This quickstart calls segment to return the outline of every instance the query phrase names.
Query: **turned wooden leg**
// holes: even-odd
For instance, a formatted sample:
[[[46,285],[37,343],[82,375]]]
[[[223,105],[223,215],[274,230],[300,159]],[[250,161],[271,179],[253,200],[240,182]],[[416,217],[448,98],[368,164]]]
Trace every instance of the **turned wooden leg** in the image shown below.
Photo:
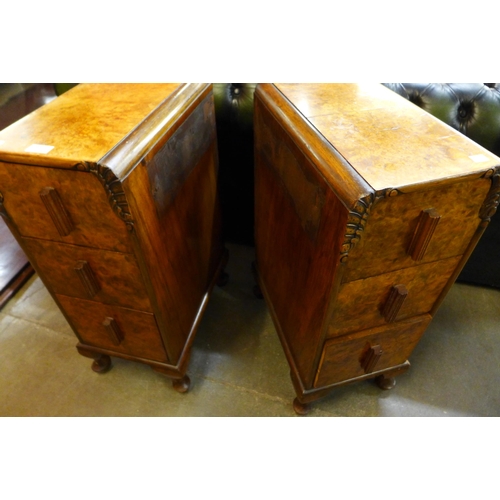
[[[293,402],[293,407],[296,414],[301,415],[307,415],[310,409],[310,405],[308,404],[302,403],[297,399],[299,398],[295,398]]]
[[[384,390],[389,390],[395,387],[396,383],[396,381],[395,377],[388,377],[384,375],[379,376],[374,379],[376,383],[379,387],[380,388]]]
[[[177,392],[181,393],[185,393],[189,390],[190,386],[190,378],[186,375],[180,379],[174,379],[172,383],[173,387]]]
[[[108,355],[97,353],[92,350],[86,346],[81,344],[77,344],[77,350],[79,354],[83,356],[94,360],[91,367],[94,372],[102,374],[107,372],[112,367],[111,360],[110,356]]]
[[[191,384],[190,378],[186,375],[180,378],[173,379],[173,376],[170,370],[167,368],[159,366],[150,366],[154,371],[166,376],[172,380],[172,384],[174,389],[180,393],[184,393],[188,391],[190,387],[190,382]]]
[[[102,374],[108,372],[112,366],[110,356],[102,354],[96,354],[93,362],[91,366],[92,370],[97,373]]]
[[[229,276],[227,272],[223,271],[221,271],[219,275],[216,283],[218,287],[223,287],[227,284],[229,280]]]

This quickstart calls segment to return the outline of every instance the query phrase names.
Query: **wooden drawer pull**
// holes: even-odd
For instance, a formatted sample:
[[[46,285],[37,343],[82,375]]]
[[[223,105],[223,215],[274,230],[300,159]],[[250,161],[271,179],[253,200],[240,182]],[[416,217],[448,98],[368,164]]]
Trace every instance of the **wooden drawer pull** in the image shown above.
[[[408,248],[407,253],[411,256],[414,261],[420,261],[424,256],[428,246],[441,217],[434,208],[430,208],[421,212],[417,226],[411,242]]]
[[[86,291],[89,298],[93,298],[100,290],[101,288],[99,284],[91,267],[87,261],[78,261],[74,269],[78,275]]]
[[[53,222],[61,236],[67,236],[74,228],[73,224],[67,211],[64,206],[60,197],[56,189],[52,187],[46,187],[41,190],[39,194]]]
[[[360,361],[361,367],[364,369],[365,373],[370,373],[374,371],[376,365],[384,351],[382,349],[379,345],[372,346],[368,342],[368,348],[362,357]]]
[[[106,317],[103,324],[113,344],[117,346],[120,345],[124,337],[117,323],[114,318],[110,317]]]
[[[393,322],[398,314],[408,294],[408,291],[404,285],[396,285],[392,287],[392,288],[386,303],[385,304],[382,313],[388,323]]]

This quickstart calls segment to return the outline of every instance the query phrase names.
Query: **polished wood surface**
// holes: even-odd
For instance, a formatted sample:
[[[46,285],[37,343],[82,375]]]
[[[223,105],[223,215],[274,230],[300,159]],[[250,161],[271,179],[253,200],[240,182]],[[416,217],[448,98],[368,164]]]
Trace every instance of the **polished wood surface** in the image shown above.
[[[165,137],[155,156],[148,156],[131,174],[123,185],[132,210],[137,218],[136,234],[141,256],[140,264],[148,277],[147,284],[153,292],[155,310],[159,321],[165,321],[164,330],[169,332],[168,350],[171,359],[183,364],[186,357],[185,346],[193,340],[193,320],[205,302],[207,291],[220,263],[224,252],[221,240],[220,217],[217,194],[217,168],[215,134],[215,119],[213,111],[213,96],[205,94],[203,100],[193,101],[189,119],[183,123],[194,128],[187,134],[180,120],[175,122],[180,132]],[[162,173],[162,165],[179,165],[179,157],[184,159],[180,166],[189,172],[184,178],[172,170]],[[161,267],[154,264],[160,257],[162,262]]]
[[[428,182],[434,183],[454,177],[483,172],[498,165],[498,160],[496,156],[421,109],[415,106],[382,85],[364,84],[276,84],[277,88],[326,140],[335,147],[338,151],[376,191],[388,188],[406,188]]]
[[[25,238],[22,243],[42,272],[54,293],[128,307],[151,312],[152,308],[136,258],[133,254],[107,251],[97,248],[60,244],[51,241],[29,238]]]
[[[255,198],[256,222],[255,231],[258,274],[267,280],[263,292],[272,296],[269,301],[289,339],[288,347],[292,352],[294,365],[306,383],[312,383],[314,374],[311,369],[321,336],[321,325],[324,320],[336,269],[340,264],[338,257],[343,242],[342,233],[347,221],[347,213],[308,158],[290,142],[286,134],[273,119],[269,109],[257,99],[254,112],[256,145],[255,164]],[[297,273],[297,264],[310,263],[309,269]],[[296,201],[293,195],[300,192],[299,188],[301,183],[305,184],[300,198]],[[275,142],[275,147],[267,147],[268,141]],[[333,226],[327,223],[334,220]]]
[[[263,151],[272,150],[274,142],[271,140],[272,134],[267,133],[265,127],[271,126],[275,119],[286,131],[286,138],[283,139],[291,150],[298,151],[313,164],[318,175],[322,177],[329,186],[335,186],[335,191],[339,201],[347,207],[353,207],[359,199],[369,196],[373,190],[370,186],[323,135],[314,127],[310,123],[302,113],[298,113],[287,98],[280,92],[276,86],[269,84],[261,84],[256,106],[265,106],[268,113],[273,117],[265,123],[258,126],[256,132],[260,131],[260,141],[267,141],[266,146],[261,147]],[[312,143],[315,147],[311,148]]]
[[[81,339],[87,346],[95,346],[112,350],[118,355],[122,351],[134,356],[159,361],[168,362],[155,319],[153,314],[141,311],[117,307],[102,303],[73,298],[65,296],[58,296],[58,301],[76,328]],[[116,336],[111,336],[105,323],[109,324],[110,318],[117,323],[116,328],[122,332],[122,340],[117,342]]]
[[[115,214],[107,198],[103,193],[101,182],[96,176],[83,172],[3,162],[0,171],[0,185],[5,198],[4,206],[9,215],[16,223],[16,227],[22,236],[61,242],[75,245],[95,247],[118,252],[132,252],[132,245],[127,228]],[[52,188],[57,193],[59,216],[53,214],[40,194],[48,187]],[[59,219],[68,220],[66,224],[67,228],[62,234]],[[0,148],[0,159],[3,154]]]
[[[408,321],[357,332],[351,335],[329,340],[325,344],[320,362],[318,371],[314,386],[319,387],[361,376],[403,364],[409,357],[431,320],[429,315],[412,318]],[[371,359],[367,359],[372,352],[378,352],[378,356],[372,354]],[[372,351],[373,347],[379,348]]]
[[[369,219],[370,223],[365,226],[361,238],[349,252],[349,265],[342,281],[350,281],[376,275],[385,272],[461,255],[465,252],[480,222],[478,215],[491,186],[491,179],[482,177],[465,182],[454,182],[447,186],[434,187],[431,183],[424,190],[383,198],[377,201],[370,212]],[[440,215],[439,221],[432,235],[426,243],[425,253],[416,261],[411,254],[411,244],[418,227],[422,211],[432,209]]]
[[[179,87],[179,84],[80,84],[57,98],[54,102],[39,109],[0,132],[0,148],[3,160],[28,164],[54,166],[71,169],[78,161],[97,162],[126,136]],[[41,153],[25,151],[35,144],[52,148],[46,153]]]
[[[497,208],[500,195],[500,159],[440,122],[417,107],[377,84],[259,84],[255,96],[255,125],[256,271],[259,287],[267,302],[291,369],[291,376],[297,396],[294,406],[298,412],[305,413],[308,404],[340,385],[372,378],[384,389],[395,387],[394,377],[409,369],[408,358]]]
[[[100,373],[109,370],[111,355],[145,363],[175,380],[174,388],[180,392],[186,391],[190,383],[186,373],[192,343],[211,291],[222,272],[228,255],[222,244],[217,189],[217,153],[212,88],[209,84],[77,85],[46,107],[7,129],[0,142],[0,211],[27,254],[79,339],[78,352],[94,359],[93,369]],[[27,144],[48,143],[55,147],[44,154],[24,150]]]
[[[396,312],[395,320],[400,320],[430,312],[434,304],[439,298],[441,291],[458,265],[460,257],[452,258],[381,274],[370,278],[355,280],[341,285],[335,298],[328,329],[328,337],[334,336],[366,328],[366,325],[375,326],[381,325],[389,322],[387,306],[394,286],[404,286],[407,291],[407,296]]]

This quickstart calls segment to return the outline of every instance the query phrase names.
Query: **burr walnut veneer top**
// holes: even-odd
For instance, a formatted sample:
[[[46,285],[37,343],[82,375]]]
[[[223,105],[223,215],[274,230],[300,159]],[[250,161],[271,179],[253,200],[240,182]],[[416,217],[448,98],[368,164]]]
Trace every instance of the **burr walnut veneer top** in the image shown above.
[[[138,125],[174,93],[179,91],[180,85],[176,83],[166,84],[80,84],[58,98],[15,123],[0,133],[0,160],[38,165],[55,166],[61,168],[69,168],[80,161],[97,162],[112,149]],[[47,152],[29,151],[34,145],[53,147]]]
[[[305,118],[347,161],[368,184],[377,191],[390,187],[395,188],[477,174],[499,165],[499,158],[431,115],[380,84],[366,84],[274,84],[277,88]]]

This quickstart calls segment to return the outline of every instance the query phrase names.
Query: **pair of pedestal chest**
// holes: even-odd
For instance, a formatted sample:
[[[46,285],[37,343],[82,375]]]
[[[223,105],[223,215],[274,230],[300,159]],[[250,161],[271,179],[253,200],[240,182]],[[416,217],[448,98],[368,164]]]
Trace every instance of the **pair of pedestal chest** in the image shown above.
[[[297,395],[294,406],[298,413],[306,413],[308,403],[327,394],[337,386],[374,377],[385,390],[395,385],[394,376],[409,369],[408,359],[498,206],[500,159],[411,103],[379,84],[260,84],[255,93],[255,224],[256,268],[259,286],[268,304],[291,369],[291,376]]]
[[[191,344],[214,283],[221,277],[227,256],[222,244],[217,189],[217,151],[212,86],[205,84],[81,84],[0,133],[0,212],[78,337],[77,350],[83,355],[94,359],[93,370],[101,372],[110,368],[110,355],[142,362],[174,379],[174,387],[182,392],[188,389],[189,381],[186,372]]]
[[[374,377],[383,389],[394,386],[394,376],[407,370],[411,353],[496,210],[500,189],[499,158],[379,84],[260,84],[255,92],[255,218],[256,268],[259,284],[268,304],[289,363],[297,397],[294,405],[297,412],[306,412],[308,404],[341,385]],[[109,369],[111,355],[142,362],[172,378],[177,391],[188,390],[187,366],[191,344],[214,283],[223,283],[227,254],[222,243],[217,190],[217,154],[212,86],[203,84],[80,85],[0,133],[0,212],[78,337],[78,352],[94,359],[93,370],[101,372]]]

